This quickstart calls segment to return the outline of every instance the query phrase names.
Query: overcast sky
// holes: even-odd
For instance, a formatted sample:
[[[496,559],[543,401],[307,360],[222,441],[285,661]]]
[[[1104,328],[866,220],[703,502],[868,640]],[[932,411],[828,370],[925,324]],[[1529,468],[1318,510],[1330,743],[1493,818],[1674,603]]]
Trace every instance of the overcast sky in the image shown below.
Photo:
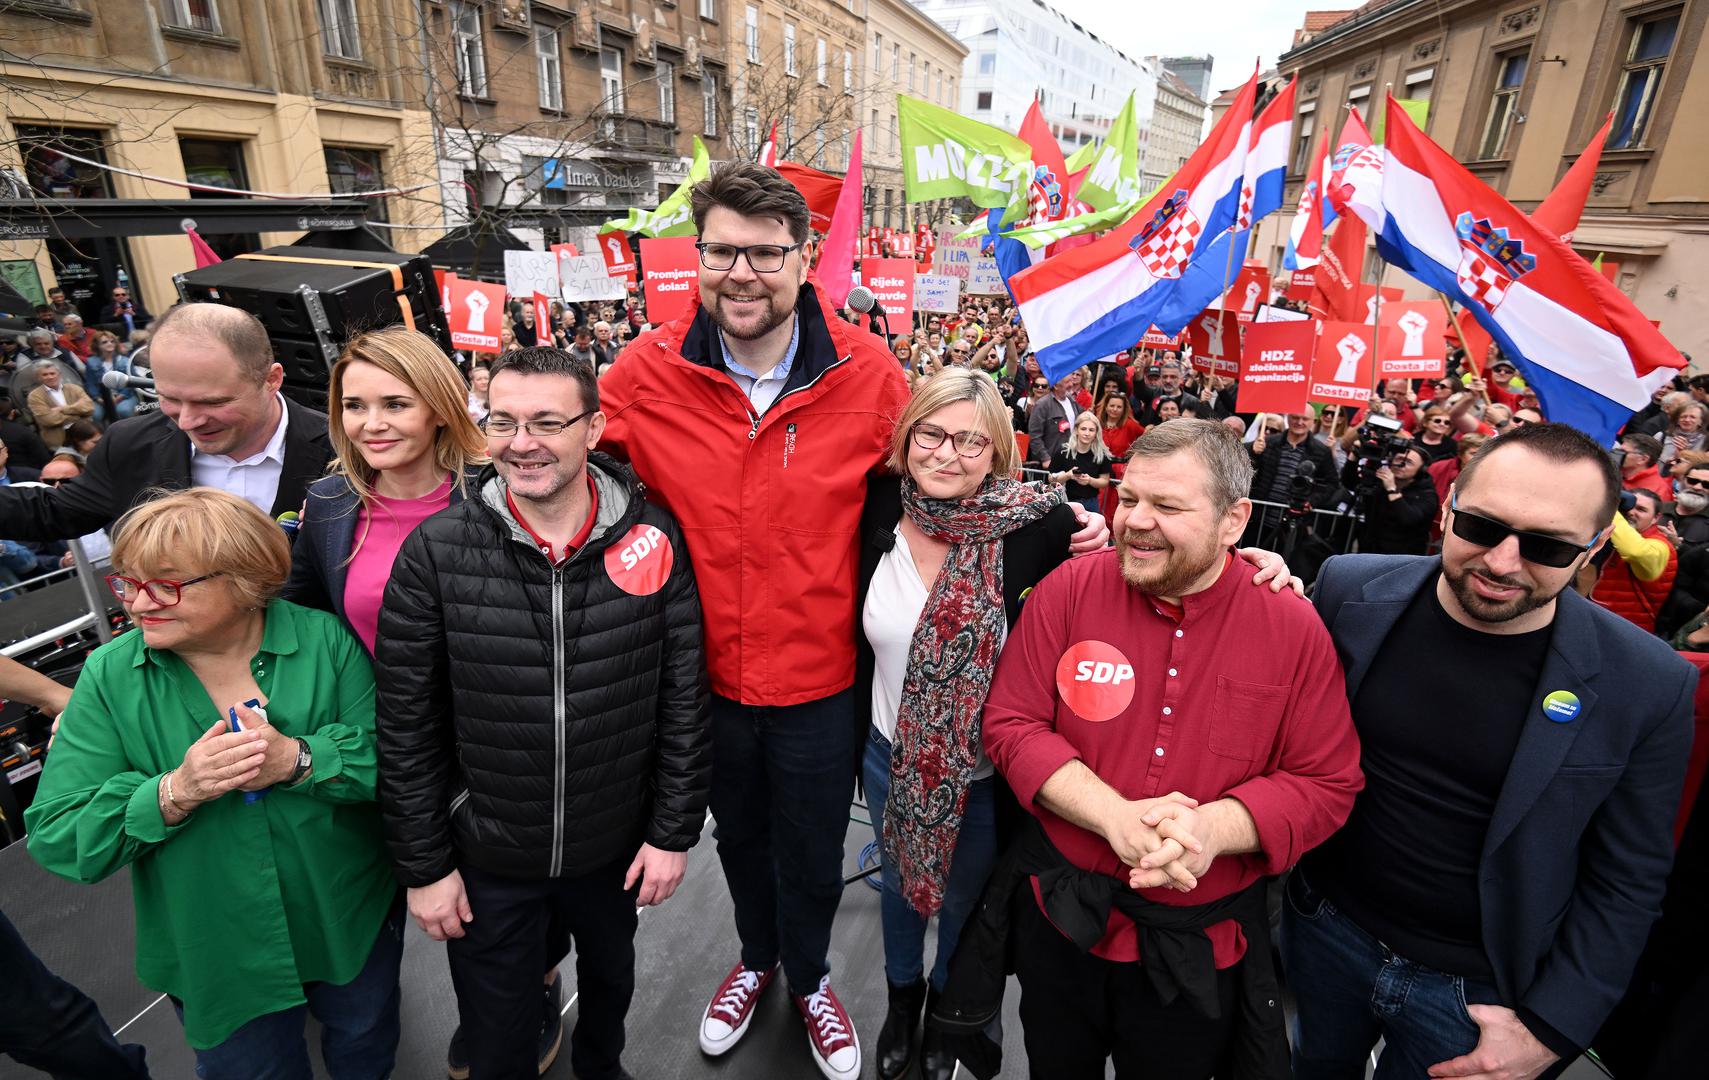
[[[1215,91],[1236,86],[1251,74],[1253,59],[1262,58],[1261,67],[1268,68],[1291,44],[1293,30],[1303,22],[1304,11],[1357,8],[1359,0],[1190,0],[1159,4],[1158,0],[1045,0],[1050,5],[1130,56],[1211,54],[1215,60],[1212,79]]]

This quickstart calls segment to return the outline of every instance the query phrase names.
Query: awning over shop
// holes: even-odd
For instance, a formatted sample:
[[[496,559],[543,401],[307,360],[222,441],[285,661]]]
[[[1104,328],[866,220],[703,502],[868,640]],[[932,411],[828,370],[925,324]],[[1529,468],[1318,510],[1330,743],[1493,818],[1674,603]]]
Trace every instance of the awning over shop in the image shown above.
[[[347,200],[200,199],[161,200],[91,199],[45,200],[0,200],[0,240],[73,239],[181,234],[188,223],[203,235],[285,232],[343,233],[365,228],[366,206]],[[317,246],[329,246],[324,235]]]
[[[488,216],[454,228],[422,250],[434,266],[469,276],[486,276],[502,280],[504,273],[504,252],[508,250],[531,251],[535,249],[511,233],[501,224]]]

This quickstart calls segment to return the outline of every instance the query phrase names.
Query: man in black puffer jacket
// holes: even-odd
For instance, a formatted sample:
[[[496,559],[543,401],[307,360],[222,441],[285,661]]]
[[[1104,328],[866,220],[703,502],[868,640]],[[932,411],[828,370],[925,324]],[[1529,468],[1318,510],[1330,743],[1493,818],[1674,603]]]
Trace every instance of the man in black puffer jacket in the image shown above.
[[[604,427],[593,368],[555,348],[526,348],[506,355],[492,373],[487,434],[495,466],[482,474],[477,495],[429,519],[408,536],[394,564],[379,621],[376,655],[380,796],[389,844],[414,917],[435,940],[446,940],[473,1078],[535,1077],[541,974],[555,958],[541,954],[549,914],[559,917],[576,943],[580,1012],[571,1041],[571,1067],[583,1079],[623,1077],[624,1018],[632,995],[636,906],[661,903],[675,890],[703,824],[708,799],[710,748],[700,606],[686,546],[671,515],[644,500],[631,472],[604,455],[590,453]]]

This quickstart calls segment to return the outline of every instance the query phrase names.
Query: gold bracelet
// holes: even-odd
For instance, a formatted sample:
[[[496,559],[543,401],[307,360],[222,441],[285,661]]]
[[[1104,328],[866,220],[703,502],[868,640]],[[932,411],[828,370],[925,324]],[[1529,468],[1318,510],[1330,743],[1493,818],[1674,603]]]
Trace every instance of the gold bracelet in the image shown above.
[[[167,801],[173,809],[180,813],[187,815],[193,813],[195,807],[186,808],[175,801],[172,781],[175,770],[165,773],[165,796]]]

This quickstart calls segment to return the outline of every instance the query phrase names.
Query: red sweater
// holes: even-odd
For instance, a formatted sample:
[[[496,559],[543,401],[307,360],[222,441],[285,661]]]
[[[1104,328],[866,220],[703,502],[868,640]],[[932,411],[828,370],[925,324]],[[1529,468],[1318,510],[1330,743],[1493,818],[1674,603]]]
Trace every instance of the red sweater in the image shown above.
[[[1126,878],[1126,870],[1107,841],[1035,805],[1038,789],[1061,766],[1077,758],[1128,800],[1152,798],[1178,790],[1205,803],[1227,796],[1243,802],[1258,826],[1260,852],[1218,857],[1192,893],[1145,889],[1146,899],[1179,906],[1198,905],[1238,892],[1262,876],[1282,873],[1343,824],[1364,781],[1341,668],[1329,636],[1310,603],[1251,584],[1249,564],[1233,559],[1210,589],[1185,597],[1177,615],[1122,580],[1118,551],[1108,550],[1072,559],[1033,590],[1000,657],[984,713],[984,741],[990,757],[1063,855],[1082,869]],[[1112,911],[1108,931],[1093,954],[1119,961],[1138,959],[1138,933],[1128,917]],[[1246,950],[1237,924],[1227,920],[1208,929],[1218,967],[1233,966]]]

